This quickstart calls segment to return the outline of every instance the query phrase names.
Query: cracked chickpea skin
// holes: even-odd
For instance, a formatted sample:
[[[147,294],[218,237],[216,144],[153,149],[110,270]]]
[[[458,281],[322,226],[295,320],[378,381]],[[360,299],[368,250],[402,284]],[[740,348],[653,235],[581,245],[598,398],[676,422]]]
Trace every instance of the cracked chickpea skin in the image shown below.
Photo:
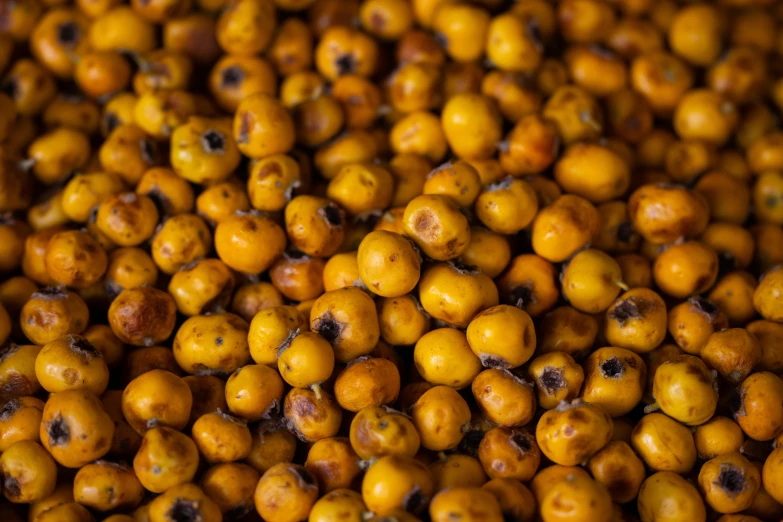
[[[0,0],[0,493],[2,522],[210,522],[259,519],[276,522],[751,522],[783,518],[783,300],[783,90],[781,7],[771,0],[107,0]]]

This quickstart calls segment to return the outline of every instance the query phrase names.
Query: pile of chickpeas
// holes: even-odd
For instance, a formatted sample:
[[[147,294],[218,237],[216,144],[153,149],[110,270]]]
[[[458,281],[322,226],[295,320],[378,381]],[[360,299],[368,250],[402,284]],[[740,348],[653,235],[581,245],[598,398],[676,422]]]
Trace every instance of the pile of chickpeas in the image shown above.
[[[0,0],[0,521],[5,522],[419,522],[751,522],[783,520],[783,33],[783,5],[773,0],[125,0]]]

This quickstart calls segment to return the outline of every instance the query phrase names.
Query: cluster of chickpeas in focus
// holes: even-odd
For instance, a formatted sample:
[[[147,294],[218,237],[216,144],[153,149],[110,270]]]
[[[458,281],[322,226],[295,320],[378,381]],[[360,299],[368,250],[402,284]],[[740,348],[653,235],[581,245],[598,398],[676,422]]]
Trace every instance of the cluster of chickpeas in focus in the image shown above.
[[[0,519],[4,522],[419,522],[751,522],[783,520],[783,14],[783,3],[766,0],[159,0],[0,0]]]

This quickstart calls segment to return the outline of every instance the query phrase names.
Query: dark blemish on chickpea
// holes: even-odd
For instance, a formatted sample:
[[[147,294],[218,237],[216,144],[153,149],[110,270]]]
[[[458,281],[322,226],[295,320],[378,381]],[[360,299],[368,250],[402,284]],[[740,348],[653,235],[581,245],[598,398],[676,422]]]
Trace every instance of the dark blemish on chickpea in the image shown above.
[[[70,429],[66,421],[59,413],[52,421],[45,423],[45,429],[49,438],[49,445],[53,447],[67,445],[70,441]]]

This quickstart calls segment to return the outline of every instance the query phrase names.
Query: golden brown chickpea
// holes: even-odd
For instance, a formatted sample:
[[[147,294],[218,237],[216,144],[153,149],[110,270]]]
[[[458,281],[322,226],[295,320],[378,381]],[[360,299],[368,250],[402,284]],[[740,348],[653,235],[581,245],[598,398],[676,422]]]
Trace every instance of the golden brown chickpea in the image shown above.
[[[392,454],[398,455],[415,456],[420,447],[420,438],[410,418],[402,413],[387,407],[372,407],[360,410],[351,422],[350,433],[350,440],[351,446],[359,457],[366,460]]]
[[[692,238],[701,234],[708,224],[709,214],[707,201],[698,194],[678,186],[665,186],[648,184],[637,189],[631,196],[628,202],[628,208],[631,221],[636,231],[649,241],[658,244],[672,243],[681,237]],[[666,212],[661,212],[662,208],[666,208]]]
[[[283,404],[286,426],[301,440],[307,442],[315,442],[322,439],[335,436],[339,431],[342,420],[343,411],[332,396],[324,392],[318,392],[305,388],[293,388],[286,396]]]
[[[148,430],[145,434],[139,450],[133,460],[133,465],[136,475],[144,487],[150,491],[159,493],[167,490],[172,487],[189,481],[194,477],[198,466],[199,458],[197,447],[191,438],[175,430],[165,427],[159,427]]]
[[[783,392],[783,380],[770,372],[755,372],[744,380],[736,391],[729,404],[735,419],[747,436],[755,440],[766,441],[776,437],[782,430],[783,406],[776,400]]]
[[[109,377],[108,368],[100,352],[84,337],[70,334],[49,342],[43,347],[36,358],[36,377],[43,388],[48,392],[53,393],[75,389],[86,389],[97,395],[101,394],[107,388]]]
[[[757,367],[761,370],[773,372],[780,372],[783,368],[783,361],[775,347],[781,334],[783,334],[783,325],[772,321],[762,320],[758,320],[746,325],[746,330],[758,340],[761,346],[762,352],[762,358]]]
[[[753,334],[742,328],[732,328],[716,332],[710,335],[700,352],[700,356],[707,365],[731,383],[737,384],[746,378],[761,360],[763,353],[759,341]]]
[[[596,481],[605,486],[614,501],[620,503],[632,501],[636,497],[645,477],[644,466],[642,462],[627,443],[622,441],[612,441],[590,458],[588,466]]]
[[[529,481],[536,473],[540,464],[541,454],[534,436],[528,431],[497,427],[489,430],[482,439],[478,450],[478,457],[486,473],[491,479],[500,478],[510,478],[525,482]]]
[[[584,363],[585,382],[581,394],[582,399],[596,405],[600,406],[612,417],[622,416],[630,412],[642,398],[646,379],[646,367],[641,357],[628,350],[621,348],[606,347],[598,349],[589,356]]]
[[[29,340],[41,346],[68,334],[79,334],[86,328],[89,320],[89,311],[84,301],[78,294],[65,290],[61,291],[53,288],[46,288],[33,294],[21,310],[20,319],[22,331]]]
[[[676,132],[682,139],[693,140],[701,140],[718,145],[722,145],[729,139],[737,124],[739,118],[736,106],[723,95],[707,89],[696,89],[688,92],[680,99],[673,116],[673,124]]]
[[[553,123],[556,127],[561,139],[567,144],[582,140],[592,140],[600,137],[604,127],[604,117],[603,112],[596,99],[591,94],[577,86],[565,85],[558,88],[544,105],[542,116]]]
[[[587,200],[577,195],[565,194],[537,214],[532,226],[532,242],[533,250],[541,257],[551,262],[562,262],[586,245],[600,232],[600,216],[594,206]]]
[[[696,449],[691,432],[684,426],[667,416],[659,413],[651,413],[644,416],[635,427],[631,436],[631,446],[649,467],[657,471],[671,471],[675,473],[686,473],[692,469],[696,461]]]
[[[739,451],[744,441],[744,435],[739,425],[727,417],[719,416],[715,416],[707,422],[697,427],[694,433],[694,439],[697,451],[700,457],[706,459],[710,459],[720,455]]]
[[[226,517],[232,514],[243,514],[248,512],[252,509],[254,491],[260,477],[259,473],[248,465],[240,463],[227,463],[214,466],[207,470],[202,477],[200,483],[206,495],[216,503]]]
[[[204,414],[195,421],[192,428],[192,437],[200,453],[208,463],[226,463],[236,461],[244,458],[250,453],[252,441],[251,433],[245,420],[219,411]]]
[[[696,487],[675,472],[661,471],[652,475],[645,480],[640,489],[637,501],[639,511],[644,520],[652,520],[670,517],[677,519],[694,520],[706,520],[707,515],[705,505]],[[676,498],[676,505],[672,508],[671,500]]]
[[[112,303],[108,311],[108,319],[113,332],[122,342],[138,346],[151,346],[168,338],[174,330],[176,315],[176,306],[174,300],[166,293],[153,288],[133,288],[122,291]]]
[[[149,428],[159,426],[168,426],[178,430],[184,428],[189,421],[193,399],[191,390],[181,378],[169,372],[162,370],[152,370],[137,377],[128,384],[123,393],[122,404],[122,409],[125,419],[142,436]]]
[[[352,448],[349,439],[344,437],[333,437],[317,441],[311,446],[304,464],[305,469],[314,476],[322,491],[328,492],[345,488],[355,487],[361,474],[359,457]]]
[[[486,10],[480,7],[464,3],[454,3],[446,2],[434,11],[432,21],[432,28],[447,54],[456,62],[472,62],[480,58],[483,54],[490,24],[490,17]]]
[[[568,0],[558,5],[557,14],[560,29],[565,39],[570,42],[590,43],[600,41],[608,34],[615,22],[615,14],[610,4],[593,0]]]
[[[39,442],[39,430],[44,404],[40,399],[28,396],[24,396],[8,400],[0,411],[0,425],[3,429],[0,439],[0,450],[5,451],[15,443],[23,440]]]
[[[102,512],[116,510],[125,510],[133,508],[142,500],[144,489],[131,468],[124,464],[118,464],[107,461],[100,460],[82,467],[74,478],[74,499],[81,504]]]
[[[536,440],[543,454],[555,463],[563,465],[575,465],[588,459],[608,443],[612,433],[612,419],[600,406],[584,403],[578,399],[569,403],[563,402],[556,409],[548,410],[541,418],[536,427]]]
[[[706,462],[699,472],[699,485],[707,503],[718,512],[736,512],[746,509],[751,505],[761,486],[761,475],[758,469],[746,458],[738,452],[732,452],[715,457]]]
[[[67,390],[50,395],[45,405],[40,428],[41,443],[58,463],[66,467],[77,468],[103,456],[110,450],[115,427],[111,419],[102,407],[100,400],[88,390]]]
[[[57,471],[55,462],[38,442],[30,440],[20,440],[5,450],[0,458],[0,468],[4,485],[4,497],[12,503],[28,503],[43,500],[53,492],[56,483]]]
[[[434,481],[431,472],[425,464],[411,457],[396,455],[387,455],[374,462],[368,470],[362,482],[362,497],[368,509],[379,515],[388,515],[396,510],[418,513],[427,505],[434,491]]]
[[[201,488],[191,483],[182,483],[171,488],[154,499],[149,505],[150,522],[161,522],[167,519],[186,518],[192,517],[205,522],[219,522],[223,519],[219,506],[204,493]]]
[[[414,425],[419,433],[423,447],[435,451],[440,451],[455,448],[462,440],[470,421],[470,411],[466,402],[453,388],[442,386],[435,386],[422,394],[414,404],[411,414]]]
[[[7,401],[35,394],[41,388],[35,373],[35,360],[42,347],[35,345],[27,345],[19,346],[12,342],[6,342],[0,349],[0,400]]]
[[[685,7],[679,10],[672,20],[668,33],[669,44],[673,51],[691,63],[698,66],[707,66],[715,62],[722,50],[722,42],[726,26],[726,21],[722,13],[714,6],[707,4],[700,4]]]
[[[296,437],[288,431],[280,426],[276,421],[262,422],[253,430],[251,452],[245,461],[261,474],[274,465],[281,462],[289,462],[293,460],[296,449]]]
[[[754,293],[758,285],[757,280],[752,274],[742,271],[735,271],[727,274],[718,280],[707,297],[717,305],[726,315],[733,326],[743,326],[756,317],[753,301]]]
[[[353,361],[342,371],[338,375],[334,384],[334,392],[336,400],[342,408],[349,411],[356,412],[364,408],[381,406],[394,403],[397,399],[400,387],[400,376],[397,368],[392,362],[382,358],[372,357],[362,357]]]

